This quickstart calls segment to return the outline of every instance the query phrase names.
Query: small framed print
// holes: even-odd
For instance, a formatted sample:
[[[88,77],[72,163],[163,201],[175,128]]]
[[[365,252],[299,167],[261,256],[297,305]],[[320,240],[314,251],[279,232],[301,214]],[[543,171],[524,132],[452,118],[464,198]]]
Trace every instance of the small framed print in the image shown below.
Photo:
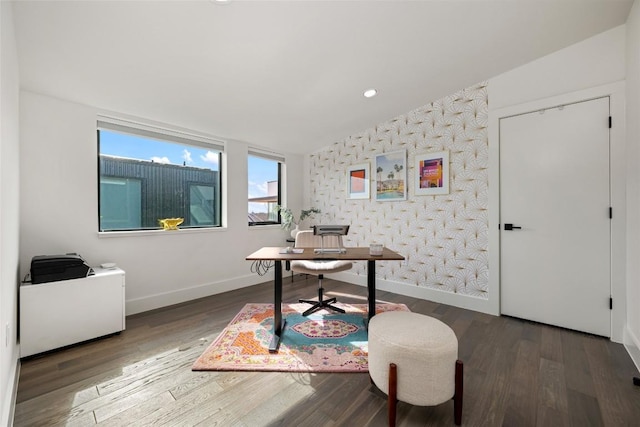
[[[439,151],[415,156],[415,195],[438,195],[449,194],[449,151]]]
[[[407,196],[407,189],[406,182],[407,178],[406,167],[406,150],[400,150],[396,151],[377,155],[375,164],[376,172],[376,201],[395,201],[406,200]]]
[[[370,180],[369,163],[364,164],[361,164],[350,166],[347,171],[346,181],[347,183],[347,199],[370,199]]]

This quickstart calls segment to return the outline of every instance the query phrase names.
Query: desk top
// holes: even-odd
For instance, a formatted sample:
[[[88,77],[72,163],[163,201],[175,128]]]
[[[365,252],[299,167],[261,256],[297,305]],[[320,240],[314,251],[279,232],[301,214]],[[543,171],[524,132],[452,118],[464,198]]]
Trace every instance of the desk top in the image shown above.
[[[333,253],[315,254],[313,248],[305,248],[302,253],[280,253],[285,247],[264,247],[246,257],[246,260],[280,260],[284,261],[299,260],[347,260],[351,261],[366,260],[404,260],[405,257],[385,247],[384,246],[382,255],[370,255],[369,251],[369,247],[346,247],[346,253]]]

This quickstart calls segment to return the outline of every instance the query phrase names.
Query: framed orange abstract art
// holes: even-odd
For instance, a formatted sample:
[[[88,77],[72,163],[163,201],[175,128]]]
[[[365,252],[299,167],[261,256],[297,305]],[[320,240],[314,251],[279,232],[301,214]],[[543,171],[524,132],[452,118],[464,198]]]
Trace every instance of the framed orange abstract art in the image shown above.
[[[347,180],[347,199],[369,199],[370,195],[370,186],[369,163],[361,164],[350,166],[347,171],[346,182]]]
[[[415,195],[441,195],[449,193],[449,151],[442,151],[418,155],[415,156]]]

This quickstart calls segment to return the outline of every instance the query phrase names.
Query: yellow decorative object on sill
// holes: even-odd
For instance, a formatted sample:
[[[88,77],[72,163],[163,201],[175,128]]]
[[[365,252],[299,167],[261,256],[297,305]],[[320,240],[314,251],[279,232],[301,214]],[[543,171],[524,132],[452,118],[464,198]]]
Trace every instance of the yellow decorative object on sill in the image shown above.
[[[178,230],[178,225],[182,224],[184,220],[184,218],[167,218],[163,219],[159,219],[158,221],[162,226],[164,230]]]

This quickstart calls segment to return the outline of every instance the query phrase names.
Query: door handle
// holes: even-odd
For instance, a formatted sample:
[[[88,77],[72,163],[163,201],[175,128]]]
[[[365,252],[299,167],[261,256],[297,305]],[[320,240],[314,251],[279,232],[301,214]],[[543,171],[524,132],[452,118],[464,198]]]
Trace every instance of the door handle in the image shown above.
[[[506,231],[510,231],[516,229],[520,229],[523,227],[519,226],[514,226],[513,224],[509,223],[505,223],[504,226],[504,230]]]

